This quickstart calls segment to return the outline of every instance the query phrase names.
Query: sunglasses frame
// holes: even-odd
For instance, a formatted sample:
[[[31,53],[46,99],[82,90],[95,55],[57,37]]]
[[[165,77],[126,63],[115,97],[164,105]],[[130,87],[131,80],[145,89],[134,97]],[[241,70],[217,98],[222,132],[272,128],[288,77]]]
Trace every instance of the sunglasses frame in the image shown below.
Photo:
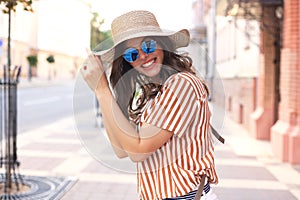
[[[130,47],[126,49],[123,54],[123,58],[128,62],[131,63],[135,61],[139,58],[139,50],[136,48]],[[144,53],[149,54],[150,54],[156,51],[157,47],[157,41],[153,39],[148,40],[144,41],[141,44],[141,48],[140,48]]]

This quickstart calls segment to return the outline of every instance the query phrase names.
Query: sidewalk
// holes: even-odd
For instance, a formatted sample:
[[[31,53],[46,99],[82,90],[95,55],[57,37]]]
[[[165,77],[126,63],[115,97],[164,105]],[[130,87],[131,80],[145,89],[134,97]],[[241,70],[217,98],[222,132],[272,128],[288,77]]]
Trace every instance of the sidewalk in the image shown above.
[[[114,200],[133,200],[137,199],[136,184],[136,177],[134,173],[127,173],[118,171],[113,169],[117,164],[121,167],[122,163],[110,153],[108,149],[100,143],[95,147],[99,152],[88,153],[93,147],[85,148],[78,134],[78,128],[73,117],[69,117],[40,128],[19,134],[18,139],[18,158],[21,164],[20,169],[20,174],[31,176],[72,176],[78,179],[76,183],[64,196],[61,200],[97,200],[101,199]],[[217,170],[219,175],[219,184],[213,187],[220,200],[278,200],[293,200],[300,199],[300,166],[292,166],[289,164],[280,162],[273,157],[269,141],[258,141],[250,138],[246,130],[228,118],[225,118],[224,126],[221,131],[221,135],[225,137],[225,145],[221,144],[217,144],[215,149]],[[92,132],[101,135],[101,130],[95,126],[93,119],[91,119],[92,125],[87,129]],[[89,142],[96,144],[95,136],[88,133],[87,130],[85,145]],[[29,82],[27,86],[24,82],[20,87],[30,87],[36,85]],[[106,160],[104,163],[95,159],[100,157]]]
[[[119,200],[137,199],[136,188],[136,179],[135,175],[116,171],[102,164],[94,159],[87,151],[80,142],[73,117],[61,120],[49,125],[21,134],[18,139],[18,156],[21,163],[20,170],[21,174],[27,175],[48,176],[74,176],[79,179],[76,184],[66,194],[62,200],[94,200],[98,199]],[[220,199],[227,200],[225,199],[262,200],[276,199],[293,200],[300,199],[300,167],[279,162],[273,158],[268,142],[263,142],[254,140],[248,137],[245,130],[227,118],[222,135],[226,137],[226,145],[218,144],[216,147],[216,163],[218,172],[221,180],[217,186],[213,186]]]
[[[79,180],[62,199],[69,200],[115,199],[137,199],[136,190],[136,176],[132,174],[126,174],[118,172],[105,166],[96,160],[90,155],[82,144],[77,134],[75,123],[73,117],[70,117],[46,126],[20,134],[18,138],[18,158],[21,163],[20,170],[20,174],[31,176],[74,176]]]
[[[268,141],[259,141],[249,137],[247,131],[236,123],[227,118],[223,130],[226,140],[226,145],[218,145],[216,148],[216,163],[220,178],[220,182],[217,186],[215,190],[220,199],[240,199],[247,200],[253,199],[291,200],[300,199],[300,166],[293,166],[287,163],[283,163],[279,161],[273,156],[270,144]]]

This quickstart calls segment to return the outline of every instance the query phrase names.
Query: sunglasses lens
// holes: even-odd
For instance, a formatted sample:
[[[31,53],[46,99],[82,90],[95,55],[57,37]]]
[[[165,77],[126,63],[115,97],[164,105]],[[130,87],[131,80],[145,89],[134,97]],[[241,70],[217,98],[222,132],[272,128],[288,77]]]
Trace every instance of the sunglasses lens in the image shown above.
[[[126,50],[125,51],[123,56],[125,60],[129,62],[133,62],[138,59],[138,50],[134,48],[129,48]]]
[[[157,48],[156,43],[156,41],[152,40],[147,41],[143,42],[141,47],[144,53],[145,52],[147,54],[153,53],[156,49]]]
[[[133,48],[128,48],[124,53],[123,55],[124,59],[128,62],[133,62],[137,60],[139,56],[139,53],[137,49]],[[153,53],[156,49],[157,48],[156,41],[152,40],[148,40],[150,41],[144,41],[141,46],[142,51],[147,54]]]

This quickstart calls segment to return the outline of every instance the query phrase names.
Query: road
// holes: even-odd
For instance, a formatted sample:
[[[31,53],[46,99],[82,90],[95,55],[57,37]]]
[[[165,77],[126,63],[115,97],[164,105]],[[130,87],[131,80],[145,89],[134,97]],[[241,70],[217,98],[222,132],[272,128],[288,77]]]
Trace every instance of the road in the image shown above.
[[[52,85],[23,88],[18,88],[18,116],[17,120],[18,124],[18,133],[20,134],[26,131],[37,128],[44,125],[51,123],[63,118],[68,117],[73,115],[73,105],[74,87],[74,83],[67,83],[54,84]]]

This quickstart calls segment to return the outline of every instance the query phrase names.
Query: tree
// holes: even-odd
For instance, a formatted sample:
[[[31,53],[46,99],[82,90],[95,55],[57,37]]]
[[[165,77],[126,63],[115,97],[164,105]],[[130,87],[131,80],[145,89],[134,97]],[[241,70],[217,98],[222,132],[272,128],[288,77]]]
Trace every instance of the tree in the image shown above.
[[[24,10],[33,12],[32,5],[32,0],[0,0],[0,4],[5,6],[2,8],[4,13],[9,13],[9,10],[13,10],[14,12],[16,9],[16,5],[17,7],[18,3],[22,3],[23,5]]]
[[[97,13],[93,13],[93,17],[91,20],[91,31],[90,46],[92,50],[98,50],[96,51],[108,49],[113,46],[113,42],[111,39],[111,31],[101,31],[101,26],[104,22],[104,19],[99,20],[99,14]]]
[[[36,67],[38,62],[38,60],[37,55],[29,55],[31,56],[27,56],[27,60],[31,68],[32,67]]]
[[[46,59],[48,63],[50,64],[55,63],[55,59],[53,55],[50,54]],[[52,79],[51,78],[51,73],[52,75],[51,71],[54,71],[50,69],[53,68],[49,65],[48,68],[48,80]],[[55,69],[54,72],[53,76],[55,77],[56,73]]]
[[[10,89],[13,84],[11,82],[11,74],[10,70],[11,64],[11,11],[15,12],[16,8],[19,3],[23,5],[24,10],[32,12],[32,0],[0,0],[0,5],[2,9],[3,13],[8,14],[8,27],[7,50],[7,66],[4,70],[4,83],[6,84],[4,88],[4,93],[7,93],[8,99],[4,98],[4,105],[9,108],[4,110],[9,111],[16,109],[16,100],[12,98],[14,92]],[[15,164],[14,162],[16,158],[15,158],[12,151],[16,151],[15,143],[16,137],[15,128],[16,124],[14,122],[16,119],[15,113],[9,112],[4,114],[8,116],[8,119],[4,119],[7,126],[7,131],[5,128],[5,133],[7,134],[5,138],[6,146],[5,145],[6,150],[5,153],[6,153],[5,157],[6,161],[5,172],[5,185],[4,190],[12,188],[11,171]],[[14,140],[13,144],[11,144],[11,140]]]
[[[55,61],[55,60],[53,55],[49,55],[46,59],[48,63],[54,63]]]
[[[11,48],[10,44],[11,40],[11,11],[16,11],[16,8],[19,3],[23,5],[23,9],[27,11],[33,12],[32,5],[32,0],[0,0],[0,3],[3,13],[8,14],[9,17],[8,22],[8,30],[7,55],[7,66],[6,73],[4,74],[8,74],[8,81],[10,81],[10,74],[11,56]],[[7,78],[5,77],[4,77],[5,79]]]

